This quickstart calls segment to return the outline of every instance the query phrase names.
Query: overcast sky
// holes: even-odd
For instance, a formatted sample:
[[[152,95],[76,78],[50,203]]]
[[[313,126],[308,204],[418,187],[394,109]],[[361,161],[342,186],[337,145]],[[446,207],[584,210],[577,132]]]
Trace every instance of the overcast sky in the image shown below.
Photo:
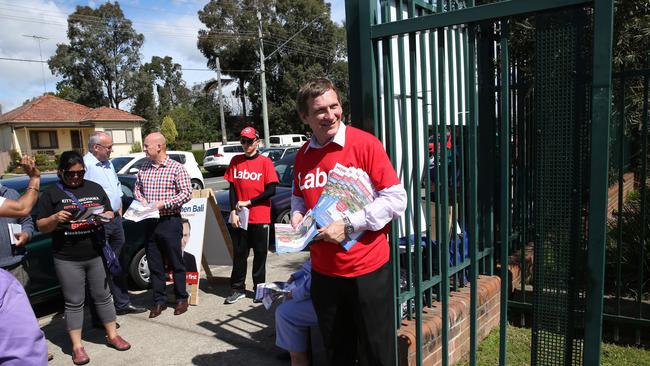
[[[26,0],[18,1],[0,0],[0,21],[2,28],[0,35],[0,102],[3,114],[21,105],[26,100],[43,94],[44,90],[51,92],[56,91],[57,78],[51,74],[47,65],[37,62],[4,60],[5,58],[25,60],[47,60],[54,55],[58,43],[66,43],[67,18],[74,10],[77,5],[96,7],[104,3],[102,1],[44,0]],[[125,17],[131,20],[137,32],[144,34],[145,42],[141,50],[143,63],[150,61],[152,56],[170,56],[184,68],[183,75],[188,87],[214,77],[214,73],[210,71],[192,71],[186,69],[206,69],[206,60],[196,47],[197,31],[203,24],[198,20],[197,11],[203,7],[207,0],[124,0],[119,2]],[[341,25],[345,17],[344,0],[324,0],[332,4],[332,19]],[[39,40],[28,36],[45,37],[40,41],[42,57],[39,53]]]

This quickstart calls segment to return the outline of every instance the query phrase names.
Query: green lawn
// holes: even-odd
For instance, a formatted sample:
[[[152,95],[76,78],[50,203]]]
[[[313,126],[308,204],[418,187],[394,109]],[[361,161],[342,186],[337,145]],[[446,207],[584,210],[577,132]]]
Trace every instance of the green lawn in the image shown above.
[[[650,351],[634,347],[621,346],[612,344],[603,344],[603,355],[601,359],[602,366],[646,365],[650,365]],[[508,344],[507,353],[507,366],[517,366],[530,365],[530,352],[531,330],[527,328],[520,328],[512,326],[508,326],[507,337]],[[479,345],[477,365],[490,365],[488,366],[498,365],[499,361],[499,329],[494,329],[484,341]],[[464,366],[469,365],[468,361],[458,364]]]

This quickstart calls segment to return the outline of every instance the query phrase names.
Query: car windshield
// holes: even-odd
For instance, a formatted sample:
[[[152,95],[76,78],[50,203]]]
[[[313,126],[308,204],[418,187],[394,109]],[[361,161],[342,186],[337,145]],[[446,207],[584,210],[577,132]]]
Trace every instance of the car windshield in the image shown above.
[[[118,172],[134,158],[132,157],[116,157],[111,160],[112,163],[115,171]]]
[[[270,158],[273,161],[279,160],[282,156],[283,154],[283,150],[275,149],[270,149],[266,151],[263,154]]]
[[[293,160],[287,161],[283,160],[282,162],[276,163],[275,168],[278,175],[280,181],[278,185],[286,187],[291,187],[293,180],[293,168],[294,162]]]

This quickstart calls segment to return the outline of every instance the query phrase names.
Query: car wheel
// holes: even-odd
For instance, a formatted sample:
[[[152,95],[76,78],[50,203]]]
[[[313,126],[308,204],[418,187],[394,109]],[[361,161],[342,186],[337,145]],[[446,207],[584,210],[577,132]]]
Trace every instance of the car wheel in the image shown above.
[[[193,190],[199,190],[204,188],[204,187],[201,181],[197,179],[191,179],[191,186]]]
[[[147,259],[144,248],[141,248],[134,256],[129,266],[129,274],[135,285],[139,289],[143,290],[148,288],[150,283],[150,271],[148,265]]]
[[[290,210],[284,210],[286,211],[282,211],[277,217],[275,222],[277,223],[288,224],[290,223]]]

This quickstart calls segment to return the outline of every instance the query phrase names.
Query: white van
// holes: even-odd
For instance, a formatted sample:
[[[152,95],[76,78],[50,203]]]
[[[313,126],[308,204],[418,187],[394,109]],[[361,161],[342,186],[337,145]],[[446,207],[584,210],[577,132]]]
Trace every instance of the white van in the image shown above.
[[[283,135],[273,135],[269,136],[269,143],[270,147],[285,146],[296,146],[300,147],[308,140],[307,136],[300,134],[285,134]]]

